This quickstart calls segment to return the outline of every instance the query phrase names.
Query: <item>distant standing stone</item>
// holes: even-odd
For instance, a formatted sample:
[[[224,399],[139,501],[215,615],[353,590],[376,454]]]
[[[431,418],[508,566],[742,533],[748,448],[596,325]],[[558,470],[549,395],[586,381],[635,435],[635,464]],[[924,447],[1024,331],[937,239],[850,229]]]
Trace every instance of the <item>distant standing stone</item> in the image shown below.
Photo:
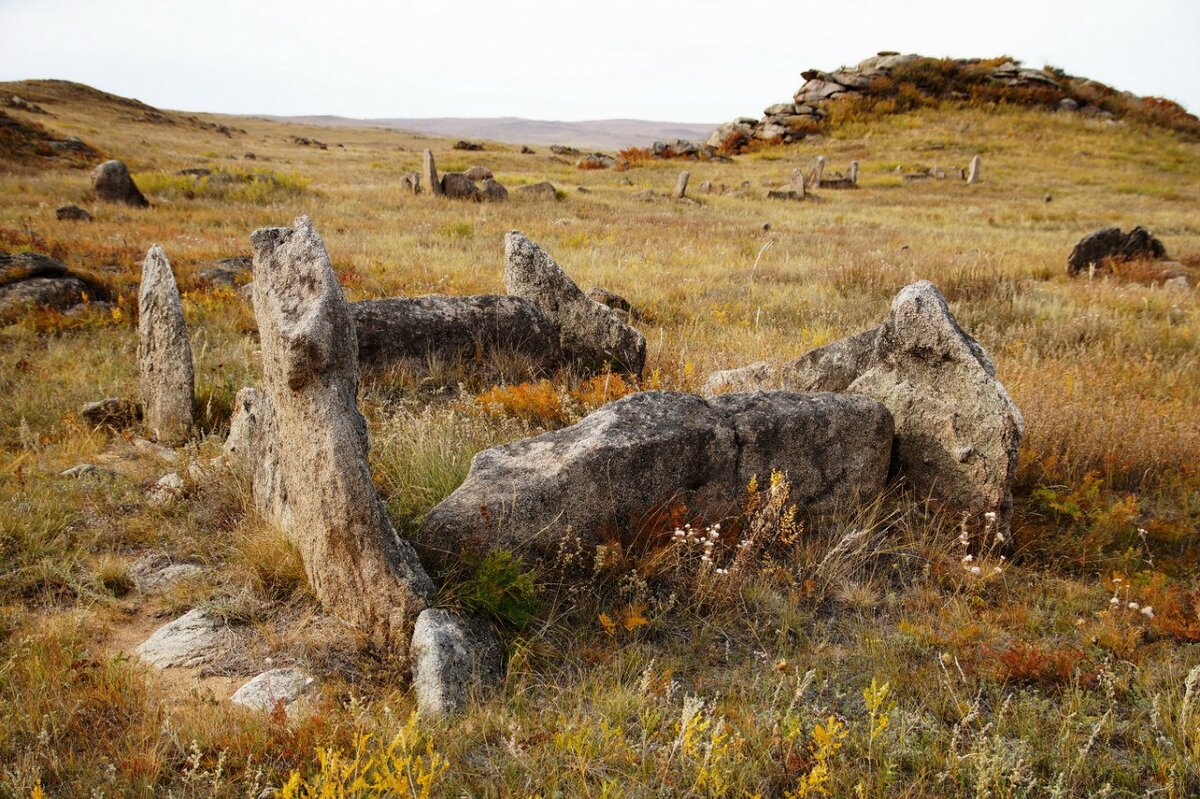
[[[188,438],[193,424],[194,374],[193,360],[179,292],[171,267],[161,247],[153,245],[144,260],[139,297],[139,330],[138,357],[140,390],[146,426],[152,439],[167,443],[181,443]]]
[[[420,193],[420,174],[413,172],[411,173],[406,173],[401,176],[401,187],[404,192],[415,195]]]
[[[673,196],[676,199],[683,199],[686,195],[687,188],[690,177],[690,173],[687,171],[682,171],[679,175]]]
[[[442,187],[439,179],[433,154],[431,150],[425,149],[423,159],[423,167],[425,184],[429,187],[429,190],[432,195],[438,196],[442,195]]]
[[[99,199],[109,202],[123,203],[135,207],[148,207],[149,203],[137,187],[129,173],[127,166],[119,160],[110,160],[96,167],[92,174],[94,188]]]
[[[978,183],[981,178],[981,156],[975,155],[972,159],[969,166],[967,176],[967,183],[972,185]]]

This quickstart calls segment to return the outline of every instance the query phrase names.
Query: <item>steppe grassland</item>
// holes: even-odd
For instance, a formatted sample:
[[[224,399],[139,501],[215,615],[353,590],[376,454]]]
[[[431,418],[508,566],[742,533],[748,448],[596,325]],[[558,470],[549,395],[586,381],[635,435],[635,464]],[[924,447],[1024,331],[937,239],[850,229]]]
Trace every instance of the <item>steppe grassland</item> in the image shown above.
[[[0,696],[12,725],[0,739],[6,792],[27,796],[40,779],[51,796],[172,790],[178,795],[244,795],[254,783],[281,785],[293,767],[308,775],[318,746],[348,751],[366,730],[388,741],[405,730],[409,706],[386,659],[364,655],[319,621],[287,545],[249,515],[245,481],[214,481],[166,512],[144,507],[144,487],[166,468],[144,456],[113,483],[75,484],[54,475],[113,446],[108,436],[84,429],[74,413],[84,400],[136,394],[132,300],[144,249],[161,242],[179,274],[193,336],[205,439],[198,454],[215,452],[234,391],[257,380],[251,313],[235,294],[198,288],[193,275],[203,260],[248,252],[247,233],[311,213],[351,299],[402,294],[502,292],[502,233],[516,227],[543,245],[583,287],[604,285],[644,308],[652,385],[693,391],[708,371],[766,358],[779,361],[881,320],[896,288],[921,277],[937,282],[963,325],[993,354],[999,374],[1027,417],[1016,525],[1022,548],[998,576],[974,580],[961,567],[954,522],[879,508],[892,530],[832,579],[814,574],[826,551],[863,517],[797,548],[786,563],[795,585],[766,574],[720,590],[680,577],[679,607],[643,603],[624,563],[596,565],[582,591],[545,570],[536,621],[511,637],[512,665],[504,690],[454,725],[407,732],[407,767],[439,770],[424,754],[425,734],[451,766],[433,782],[436,795],[810,794],[951,795],[983,786],[997,795],[1088,795],[1111,783],[1116,796],[1156,787],[1180,797],[1197,787],[1196,705],[1184,703],[1185,675],[1196,662],[1195,577],[1200,392],[1195,294],[1116,278],[1068,281],[1064,256],[1081,234],[1104,224],[1149,226],[1176,256],[1196,266],[1200,145],[1143,129],[1022,111],[928,111],[845,128],[832,139],[740,156],[735,164],[647,163],[623,172],[589,172],[503,144],[475,154],[393,131],[304,128],[250,120],[223,120],[249,131],[232,139],[186,127],[124,122],[94,108],[61,108],[48,124],[126,161],[156,207],[143,213],[95,206],[92,225],[55,222],[52,208],[84,196],[86,172],[16,170],[0,175],[0,227],[5,247],[48,250],[74,267],[98,270],[124,299],[119,311],[70,320],[40,314],[4,330],[0,438],[4,451],[4,649]],[[134,619],[181,610],[204,601],[269,633],[271,652],[333,671],[320,715],[292,726],[185,699],[124,660],[112,660],[111,637]],[[522,423],[435,398],[403,374],[364,386],[380,485],[405,529],[461,479],[473,450],[525,434]],[[443,171],[484,164],[509,188],[547,178],[566,193],[562,202],[462,205],[402,194],[398,175],[418,169],[423,147],[433,147]],[[127,593],[127,560],[148,545],[210,564],[212,578],[152,608]],[[173,173],[184,167],[238,167],[287,175],[285,190],[245,199],[185,195]],[[838,170],[857,158],[863,166],[858,192],[822,192],[819,203],[769,203],[760,196],[820,153]],[[964,165],[978,151],[984,158],[984,184],[901,183],[895,169]],[[632,199],[638,189],[670,190],[679,169],[689,169],[700,207]],[[1158,604],[1159,619],[1110,607],[1114,571],[1125,577],[1122,599]],[[700,195],[700,181],[751,186],[743,197]],[[291,143],[293,134],[330,142],[327,151]],[[889,729],[872,734],[893,701]]]

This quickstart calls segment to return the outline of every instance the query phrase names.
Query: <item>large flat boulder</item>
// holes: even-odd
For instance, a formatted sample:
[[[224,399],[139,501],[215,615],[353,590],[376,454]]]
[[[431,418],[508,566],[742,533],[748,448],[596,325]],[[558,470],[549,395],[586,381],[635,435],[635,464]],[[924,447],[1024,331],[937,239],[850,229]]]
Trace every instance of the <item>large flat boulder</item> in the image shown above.
[[[585,370],[601,370],[607,366],[640,377],[645,362],[646,340],[642,334],[622,321],[613,310],[589,298],[544,250],[517,231],[510,231],[505,240],[506,261],[505,278],[508,294],[526,298],[540,306],[555,329],[566,357],[574,361]]]
[[[452,557],[462,552],[517,547],[551,551],[567,536],[577,536],[588,545],[612,540],[632,541],[657,514],[681,502],[695,519],[717,521],[738,514],[753,475],[763,482],[774,468],[787,473],[803,515],[818,516],[874,496],[883,488],[887,476],[893,432],[891,416],[883,406],[867,397],[779,392],[728,395],[707,401],[695,395],[665,392],[636,393],[600,409],[573,426],[477,453],[464,484],[427,515],[421,535],[425,544]]]
[[[560,353],[557,332],[538,304],[521,297],[488,295],[460,297],[431,295],[420,297],[392,298],[351,303],[349,307],[357,332],[359,364],[365,369],[379,369],[402,365],[420,369],[434,359],[450,362],[486,359],[500,353],[515,353],[527,359],[535,371],[549,371],[557,365]]]

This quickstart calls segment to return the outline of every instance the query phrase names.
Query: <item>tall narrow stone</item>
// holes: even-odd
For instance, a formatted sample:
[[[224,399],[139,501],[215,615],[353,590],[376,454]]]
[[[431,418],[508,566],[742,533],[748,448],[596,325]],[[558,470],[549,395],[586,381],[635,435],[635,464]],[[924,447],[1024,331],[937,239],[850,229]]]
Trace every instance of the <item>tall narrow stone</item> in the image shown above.
[[[823,175],[826,160],[824,156],[817,156],[815,162],[811,179],[809,183],[814,189],[819,190],[821,187],[821,182]]]
[[[356,405],[358,382],[357,342],[354,323],[322,242],[308,217],[299,217],[292,228],[261,229],[254,232],[254,306],[259,329],[263,363],[264,393],[255,479],[256,503],[273,515],[300,552],[311,587],[327,609],[364,633],[376,644],[406,657],[417,616],[433,598],[434,588],[410,544],[398,536],[374,487],[368,461],[367,426]]]
[[[431,150],[427,149],[424,151],[423,164],[424,180],[431,195],[439,196],[442,195],[442,187],[438,175],[433,154]]]
[[[976,184],[981,178],[980,170],[981,166],[981,158],[979,155],[975,155],[970,162],[967,177],[966,179],[968,184]]]
[[[857,186],[859,170],[859,161],[853,161],[850,163],[848,176],[852,186]]]
[[[139,296],[139,321],[138,360],[140,393],[144,411],[145,424],[151,438],[167,443],[180,443],[187,440],[193,425],[194,369],[187,329],[184,320],[180,294],[169,262],[160,246],[153,245],[144,260]]]
[[[687,188],[690,177],[690,173],[687,171],[682,171],[679,175],[673,195],[675,199],[683,199],[686,195]]]
[[[790,190],[796,193],[802,200],[806,195],[806,178],[802,169],[793,169]]]

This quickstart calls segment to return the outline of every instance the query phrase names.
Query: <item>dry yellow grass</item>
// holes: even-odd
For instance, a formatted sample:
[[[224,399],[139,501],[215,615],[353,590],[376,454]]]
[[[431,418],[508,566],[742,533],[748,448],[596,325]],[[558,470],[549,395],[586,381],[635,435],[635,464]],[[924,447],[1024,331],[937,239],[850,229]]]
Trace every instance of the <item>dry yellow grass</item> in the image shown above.
[[[145,508],[144,488],[168,467],[81,423],[75,412],[88,399],[136,395],[133,291],[145,249],[162,243],[179,275],[196,358],[203,433],[195,455],[215,453],[234,391],[257,380],[252,315],[235,293],[199,288],[194,275],[203,260],[249,253],[248,232],[311,213],[350,297],[502,292],[503,233],[516,227],[544,246],[584,288],[600,284],[644,310],[649,379],[661,387],[693,391],[707,372],[764,358],[779,361],[878,322],[897,288],[922,277],[939,284],[963,326],[984,344],[1027,420],[1016,517],[1021,549],[995,579],[971,580],[960,567],[953,520],[930,519],[901,501],[813,537],[733,590],[716,596],[666,569],[644,590],[622,560],[550,565],[538,571],[540,611],[523,631],[509,630],[510,672],[503,689],[459,721],[422,729],[449,766],[434,782],[433,795],[814,795],[825,764],[830,795],[991,796],[1092,795],[1192,795],[1200,789],[1197,648],[1200,360],[1196,293],[1117,278],[1067,279],[1064,259],[1078,237],[1102,225],[1146,225],[1185,263],[1200,259],[1200,145],[1158,130],[1020,110],[923,111],[844,127],[833,138],[741,156],[731,165],[641,161],[625,172],[579,170],[550,156],[490,142],[482,153],[451,151],[449,142],[382,130],[333,130],[203,116],[247,131],[228,137],[202,125],[137,122],[125,107],[40,97],[36,88],[1,85],[49,108],[37,121],[127,162],[155,207],[141,212],[90,202],[87,172],[0,163],[0,248],[43,250],[103,277],[124,303],[74,320],[38,313],[0,331],[0,708],[0,795],[28,796],[40,781],[47,795],[240,795],[314,772],[318,746],[351,752],[367,731],[388,742],[404,732],[411,704],[386,657],[360,652],[317,619],[288,551],[247,514],[246,487],[236,478],[215,477],[171,509]],[[114,653],[107,629],[207,601],[260,632],[267,651],[329,673],[317,714],[291,724],[164,691],[154,676]],[[522,421],[432,396],[408,376],[395,375],[364,386],[378,484],[404,530],[458,483],[474,450],[524,434]],[[443,171],[484,164],[508,187],[549,179],[566,193],[562,201],[462,204],[402,194],[398,180],[429,146]],[[207,565],[209,577],[183,595],[156,601],[123,592],[122,566],[151,546]],[[804,203],[768,203],[762,195],[820,153],[834,170],[861,161],[860,188]],[[282,189],[234,196],[187,192],[174,173],[184,168],[268,170],[287,178]],[[805,576],[854,527],[879,531],[831,585]],[[981,152],[985,182],[900,184],[895,167],[963,166]],[[116,477],[72,482],[56,476],[64,467],[128,452]],[[670,190],[679,168],[690,168],[697,206],[634,199],[638,189]],[[1121,570],[1133,600],[1158,608],[1155,619],[1110,605],[1112,571]],[[74,201],[93,211],[92,224],[56,222],[53,208]],[[702,180],[750,190],[718,196],[697,193]],[[874,679],[891,687],[884,701],[863,695]],[[645,621],[607,629],[598,614]],[[293,135],[329,142],[327,150],[293,144]],[[891,726],[872,734],[885,710]]]

